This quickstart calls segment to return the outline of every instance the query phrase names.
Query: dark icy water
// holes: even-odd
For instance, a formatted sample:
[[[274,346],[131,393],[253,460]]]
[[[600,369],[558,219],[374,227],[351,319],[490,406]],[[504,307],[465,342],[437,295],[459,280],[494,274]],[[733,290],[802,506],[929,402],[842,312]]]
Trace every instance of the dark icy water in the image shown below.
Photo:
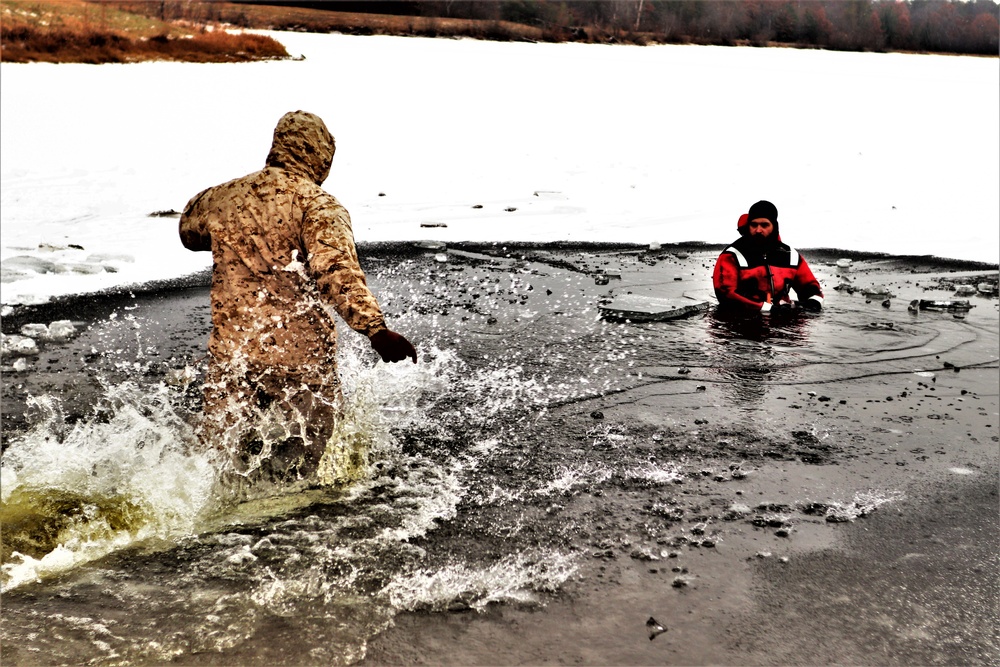
[[[819,260],[813,264],[829,295],[825,312],[747,326],[708,313],[670,322],[639,324],[602,321],[596,304],[611,291],[708,297],[715,251],[555,250],[492,247],[483,252],[373,253],[365,267],[393,326],[419,345],[420,364],[378,365],[362,338],[342,328],[339,360],[348,406],[340,443],[362,452],[362,465],[327,471],[327,478],[277,487],[236,483],[199,444],[196,432],[209,319],[207,287],[125,297],[36,314],[81,322],[76,338],[46,345],[23,372],[4,371],[2,650],[5,664],[348,664],[364,659],[370,641],[406,612],[455,615],[505,607],[543,610],[611,558],[663,564],[685,551],[714,549],[734,529],[777,531],[803,521],[851,522],[900,497],[900,490],[887,485],[770,507],[731,494],[759,468],[779,460],[812,467],[918,448],[897,458],[934,457],[945,431],[915,432],[914,420],[995,447],[998,314],[996,297],[973,297],[969,313],[911,312],[905,306],[912,298],[951,298],[929,266],[919,274],[902,262],[859,261],[849,274]],[[659,566],[676,589],[686,587],[688,572]],[[593,275],[618,267],[623,277],[601,286]]]

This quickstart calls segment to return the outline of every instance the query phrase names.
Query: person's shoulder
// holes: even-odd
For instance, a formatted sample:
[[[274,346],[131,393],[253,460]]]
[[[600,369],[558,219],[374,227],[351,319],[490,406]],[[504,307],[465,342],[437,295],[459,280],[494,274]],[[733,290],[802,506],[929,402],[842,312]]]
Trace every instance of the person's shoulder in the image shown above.
[[[320,186],[310,182],[297,189],[298,195],[302,197],[302,203],[308,215],[320,218],[328,218],[333,217],[349,221],[349,214],[345,206],[332,194],[328,192]]]
[[[199,193],[198,197],[227,196],[231,194],[233,190],[245,187],[251,183],[261,181],[266,177],[265,170],[259,170],[230,180],[208,188]]]
[[[732,254],[734,250],[739,251],[747,251],[750,247],[748,237],[742,236],[726,246],[725,247],[722,252],[723,255],[728,253]]]

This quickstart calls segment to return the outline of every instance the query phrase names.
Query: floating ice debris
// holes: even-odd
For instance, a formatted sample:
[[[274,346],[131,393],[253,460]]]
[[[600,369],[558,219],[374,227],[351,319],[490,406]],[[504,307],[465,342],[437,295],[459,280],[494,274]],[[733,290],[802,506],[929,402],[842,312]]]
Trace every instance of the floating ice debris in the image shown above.
[[[42,251],[51,252],[57,252],[71,249],[76,250],[84,250],[83,246],[76,244],[60,245],[42,242],[38,244],[37,249]]]
[[[21,358],[16,359],[12,365],[13,370],[16,372],[23,372],[27,369],[28,365],[26,359],[23,357],[19,357]]]
[[[6,264],[5,265],[0,266],[0,282],[5,283],[11,283],[29,277],[27,272],[9,268]]]
[[[447,247],[445,243],[437,241],[426,240],[416,242],[414,245],[418,248],[426,250],[439,251],[444,251]]]
[[[967,311],[974,307],[968,300],[924,300],[912,300],[907,308],[912,311],[923,310],[928,310]]]
[[[645,624],[651,641],[657,636],[666,632],[668,630],[654,618],[650,617]]]
[[[44,338],[48,337],[48,326],[40,323],[31,323],[22,326],[20,330],[21,335],[30,338]]]
[[[51,340],[56,341],[64,341],[68,340],[77,334],[77,329],[74,323],[68,320],[59,320],[51,323],[48,328],[48,335]]]
[[[967,296],[971,295],[976,294],[977,290],[976,286],[970,285],[958,285],[955,289],[955,294],[958,296]]]
[[[0,334],[0,353],[3,356],[37,356],[39,352],[36,341],[29,337],[14,335],[4,335]]]
[[[630,557],[635,560],[638,560],[646,562],[656,561],[660,560],[660,555],[653,553],[649,548],[636,548],[630,553]]]
[[[102,273],[116,273],[118,269],[111,265],[87,263],[68,263],[63,266],[75,273],[87,275],[94,275]]]
[[[651,242],[649,245],[649,250],[652,251],[656,251],[661,249],[661,244],[658,242]]]
[[[844,258],[837,260],[836,265],[839,268],[843,269],[850,268],[853,263],[851,259]]]
[[[663,321],[689,316],[707,310],[709,305],[707,301],[693,299],[686,297],[677,299],[635,295],[625,295],[614,298],[609,304],[600,305],[598,309],[602,317],[609,320],[639,322]]]
[[[67,341],[77,334],[77,329],[74,323],[69,320],[60,320],[52,322],[50,325],[39,323],[30,323],[22,326],[20,330],[21,335],[28,338],[40,340],[47,340],[59,342]]]
[[[440,263],[444,263],[448,262],[448,257],[446,253],[439,253],[434,256],[435,261]]]
[[[894,296],[888,288],[887,286],[881,285],[873,285],[873,286],[865,288],[861,290],[862,294],[867,297],[887,297],[891,298]]]
[[[135,260],[134,256],[123,253],[96,253],[89,255],[86,259],[87,262],[97,262],[101,263],[106,262],[122,262],[133,263]]]
[[[977,284],[977,289],[980,294],[989,295],[996,294],[998,290],[998,286],[987,282]]]
[[[957,467],[948,468],[950,473],[967,476],[968,475],[974,475],[975,471],[967,468]]]
[[[727,510],[723,516],[724,520],[733,520],[747,516],[751,511],[750,507],[745,504],[739,503],[733,503]]]
[[[10,270],[25,270],[40,274],[57,273],[65,272],[65,268],[52,261],[30,256],[15,256],[7,259],[3,260],[3,268]]]

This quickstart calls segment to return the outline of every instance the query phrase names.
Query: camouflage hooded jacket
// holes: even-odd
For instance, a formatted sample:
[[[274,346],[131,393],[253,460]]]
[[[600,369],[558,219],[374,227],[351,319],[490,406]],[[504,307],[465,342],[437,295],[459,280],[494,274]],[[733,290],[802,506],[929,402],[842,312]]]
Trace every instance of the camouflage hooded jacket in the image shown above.
[[[237,367],[290,377],[312,386],[336,382],[336,330],[328,305],[352,328],[369,336],[385,328],[383,315],[359,265],[348,211],[319,185],[328,177],[336,143],[320,117],[298,110],[284,115],[275,129],[272,147],[262,170],[203,191],[189,201],[180,220],[180,238],[189,250],[212,250],[214,260],[211,296],[213,326],[208,347],[216,365],[237,362]]]

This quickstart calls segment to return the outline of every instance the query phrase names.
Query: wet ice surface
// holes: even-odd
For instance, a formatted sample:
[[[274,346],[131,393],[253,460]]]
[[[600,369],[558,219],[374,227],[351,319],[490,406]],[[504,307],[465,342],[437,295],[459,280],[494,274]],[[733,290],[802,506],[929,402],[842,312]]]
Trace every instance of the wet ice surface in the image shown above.
[[[964,380],[996,372],[997,300],[983,297],[965,317],[905,310],[910,298],[949,296],[930,275],[879,270],[876,278],[897,293],[887,308],[856,291],[830,289],[839,282],[834,264],[810,259],[828,294],[826,312],[748,328],[707,315],[665,323],[609,323],[598,319],[597,300],[626,291],[705,296],[715,252],[566,251],[488,247],[487,253],[439,252],[369,257],[365,267],[393,326],[418,343],[421,364],[376,365],[361,337],[342,331],[340,364],[354,424],[372,444],[362,479],[346,487],[219,488],[218,462],[201,452],[191,427],[199,409],[198,380],[209,319],[205,290],[178,295],[165,312],[153,299],[122,303],[62,346],[76,355],[54,355],[46,342],[15,385],[5,383],[5,412],[34,394],[27,418],[4,421],[4,647],[11,662],[152,662],[270,664],[345,664],[363,658],[369,641],[403,611],[439,613],[551,604],[582,578],[600,577],[615,562],[637,562],[663,572],[674,589],[699,589],[701,572],[679,564],[690,551],[720,549],[735,531],[748,530],[793,542],[802,530],[858,520],[903,496],[897,485],[847,487],[779,498],[742,495],[775,461],[817,467],[868,457],[900,469],[945,456],[957,420],[971,440],[995,449],[996,398],[962,388]],[[865,288],[865,264],[856,261],[846,282]],[[622,276],[602,285],[593,276],[617,268]],[[984,468],[964,459],[960,469],[981,474]]]

